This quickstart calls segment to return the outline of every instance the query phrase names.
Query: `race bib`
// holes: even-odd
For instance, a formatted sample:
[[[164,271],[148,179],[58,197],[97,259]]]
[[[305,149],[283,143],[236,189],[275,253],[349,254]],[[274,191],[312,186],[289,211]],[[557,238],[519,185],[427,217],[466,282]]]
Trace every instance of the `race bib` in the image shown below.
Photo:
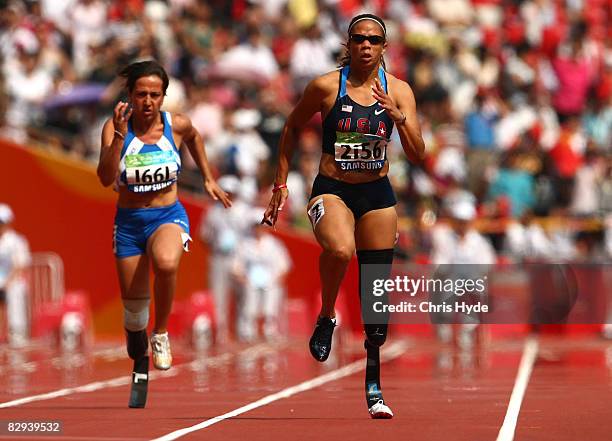
[[[378,170],[383,168],[386,160],[386,147],[389,140],[378,135],[347,132],[336,132],[335,153],[335,160],[342,170]]]
[[[131,155],[127,155],[125,159],[126,171],[126,178],[128,187],[131,191],[138,192],[158,191],[173,184],[176,181],[178,173],[178,165],[175,160],[174,155],[172,151],[160,151]]]

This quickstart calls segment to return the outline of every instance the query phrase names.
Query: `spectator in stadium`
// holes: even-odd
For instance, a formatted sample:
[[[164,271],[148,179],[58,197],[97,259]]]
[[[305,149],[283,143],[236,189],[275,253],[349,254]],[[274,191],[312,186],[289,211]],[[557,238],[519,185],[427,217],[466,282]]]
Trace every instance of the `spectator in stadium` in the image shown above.
[[[237,253],[248,232],[249,226],[249,216],[252,211],[252,207],[240,197],[242,184],[239,178],[233,175],[227,175],[220,178],[218,182],[220,187],[227,193],[232,200],[232,206],[226,209],[219,205],[211,207],[202,221],[199,232],[200,237],[203,242],[210,246],[211,252],[208,271],[210,288],[214,299],[217,324],[215,340],[218,344],[227,341],[229,334],[229,312],[231,295],[240,296],[239,287],[235,280],[232,268]]]
[[[263,335],[268,341],[279,337],[279,326],[281,322],[281,310],[285,296],[284,283],[285,276],[292,266],[291,259],[283,243],[265,230],[264,226],[260,222],[261,218],[254,219],[251,212],[246,218],[250,224],[249,233],[238,249],[233,264],[234,272],[242,284],[241,300],[238,310],[238,336],[241,341],[251,342],[258,336],[258,320],[263,317]]]
[[[35,40],[29,45],[18,45],[17,58],[7,65],[6,80],[6,88],[10,101],[6,117],[7,122],[10,129],[9,136],[19,142],[25,141],[27,129],[33,126],[38,126],[42,118],[42,104],[45,98],[51,94],[54,88],[53,79],[49,72],[44,69],[40,61],[40,46]]]
[[[496,254],[490,242],[474,228],[473,222],[476,217],[476,211],[473,195],[467,194],[450,198],[444,208],[449,218],[449,223],[439,222],[432,231],[432,239],[431,262],[439,267],[436,271],[438,278],[461,278],[475,280],[486,275],[490,266],[496,262]],[[462,315],[460,332],[456,341],[461,349],[469,349],[473,346],[479,319],[474,315]],[[441,342],[449,342],[453,336],[451,324],[458,320],[451,314],[441,313],[433,315],[436,325],[437,336]],[[454,292],[434,293],[436,302],[442,302],[453,303],[460,298]]]
[[[97,172],[101,183],[106,187],[115,184],[118,194],[117,212],[115,220],[113,243],[124,308],[124,325],[126,330],[128,355],[136,361],[146,355],[148,348],[146,328],[149,320],[149,267],[152,266],[154,274],[155,320],[151,342],[154,366],[159,369],[169,369],[172,362],[167,327],[175,287],[179,261],[190,240],[188,217],[177,196],[177,179],[181,169],[179,149],[182,144],[186,145],[202,174],[204,187],[214,200],[219,200],[227,207],[232,205],[226,193],[218,186],[210,171],[202,139],[193,127],[190,119],[183,115],[160,111],[168,85],[169,79],[163,67],[155,61],[144,61],[130,64],[119,73],[125,79],[129,102],[120,102],[114,107],[113,117],[108,119],[103,127],[99,162]]]
[[[421,135],[413,92],[408,84],[385,71],[383,56],[387,48],[386,27],[381,18],[370,14],[354,16],[349,25],[345,56],[341,62],[342,68],[316,78],[308,84],[301,99],[289,117],[281,139],[280,154],[273,193],[262,222],[274,225],[288,198],[287,178],[298,131],[319,111],[323,116],[323,154],[308,206],[308,212],[316,238],[323,249],[319,262],[322,291],[322,307],[310,344],[310,352],[317,361],[325,361],[330,353],[333,330],[336,325],[334,307],[339,288],[348,264],[356,250],[361,271],[368,265],[380,273],[371,276],[378,279],[388,277],[392,262],[397,229],[396,199],[388,178],[387,144],[394,125],[398,131],[404,152],[412,161],[421,162],[424,157],[424,143]],[[366,398],[370,415],[374,418],[391,418],[393,413],[383,400],[380,385],[379,347],[386,341],[387,316],[365,326],[368,361],[366,372]],[[359,290],[363,301],[372,299],[365,281]]]
[[[13,229],[14,214],[9,205],[0,202],[0,319],[0,323],[4,323],[5,312],[3,303],[6,303],[6,313],[8,317],[8,342],[11,347],[22,347],[27,341],[29,332],[28,325],[27,283],[23,272],[30,262],[31,257],[27,240]],[[0,333],[5,333],[3,328]]]

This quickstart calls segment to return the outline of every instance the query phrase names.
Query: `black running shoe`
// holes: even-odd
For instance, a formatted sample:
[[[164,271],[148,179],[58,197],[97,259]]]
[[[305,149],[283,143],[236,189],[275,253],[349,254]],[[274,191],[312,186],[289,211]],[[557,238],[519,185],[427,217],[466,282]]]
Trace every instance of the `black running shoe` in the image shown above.
[[[146,355],[148,350],[148,338],[147,334],[146,329],[139,331],[130,331],[126,329],[126,333],[127,351],[130,358],[134,360],[138,360]]]
[[[312,336],[309,343],[310,351],[312,355],[317,361],[322,362],[326,361],[331,351],[332,337],[336,322],[335,318],[323,317],[319,317]]]

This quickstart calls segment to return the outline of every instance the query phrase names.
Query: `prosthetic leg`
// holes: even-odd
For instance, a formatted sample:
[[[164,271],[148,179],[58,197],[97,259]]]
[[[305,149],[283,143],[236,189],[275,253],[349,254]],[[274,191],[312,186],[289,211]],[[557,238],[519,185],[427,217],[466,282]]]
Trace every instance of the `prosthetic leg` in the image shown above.
[[[130,394],[128,405],[131,408],[144,408],[146,404],[148,385],[148,380],[149,358],[147,354],[148,350],[148,338],[146,328],[149,317],[149,304],[150,300],[146,298],[138,299],[123,299],[124,307],[124,322],[126,334],[126,342],[128,355],[134,361]]]
[[[144,356],[134,361],[134,366],[132,375],[132,379],[129,402],[128,405],[131,408],[144,408],[146,404],[148,388],[148,380],[149,356]]]
[[[372,310],[373,300],[387,302],[387,295],[375,298],[372,294],[373,280],[387,279],[391,271],[393,256],[393,249],[385,249],[383,250],[357,250],[359,264],[360,282],[360,294],[366,339],[364,345],[367,355],[365,382],[366,401],[370,416],[374,419],[389,419],[393,417],[393,413],[383,400],[380,378],[380,347],[385,343],[388,329],[389,313],[377,314],[374,319],[363,312]],[[378,323],[370,323],[371,319]]]
[[[379,347],[373,346],[366,340],[364,345],[367,353],[367,359],[365,379],[365,388],[367,405],[370,416],[374,419],[389,419],[393,417],[393,412],[386,404],[385,406],[381,388],[380,375],[380,359],[379,355],[380,351]]]

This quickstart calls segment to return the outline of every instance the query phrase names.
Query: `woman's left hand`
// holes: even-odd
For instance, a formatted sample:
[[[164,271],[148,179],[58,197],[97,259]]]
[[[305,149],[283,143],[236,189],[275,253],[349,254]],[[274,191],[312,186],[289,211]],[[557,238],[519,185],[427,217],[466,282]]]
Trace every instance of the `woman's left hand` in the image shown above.
[[[402,121],[404,119],[404,115],[399,109],[394,101],[391,96],[386,93],[381,83],[379,78],[375,78],[375,84],[372,90],[372,94],[376,99],[379,103],[381,107],[385,109],[388,113],[391,119],[396,122]]]
[[[230,198],[228,194],[220,188],[216,181],[212,180],[204,180],[204,186],[206,190],[212,199],[216,201],[219,200],[221,201],[225,208],[231,207],[232,203]]]

